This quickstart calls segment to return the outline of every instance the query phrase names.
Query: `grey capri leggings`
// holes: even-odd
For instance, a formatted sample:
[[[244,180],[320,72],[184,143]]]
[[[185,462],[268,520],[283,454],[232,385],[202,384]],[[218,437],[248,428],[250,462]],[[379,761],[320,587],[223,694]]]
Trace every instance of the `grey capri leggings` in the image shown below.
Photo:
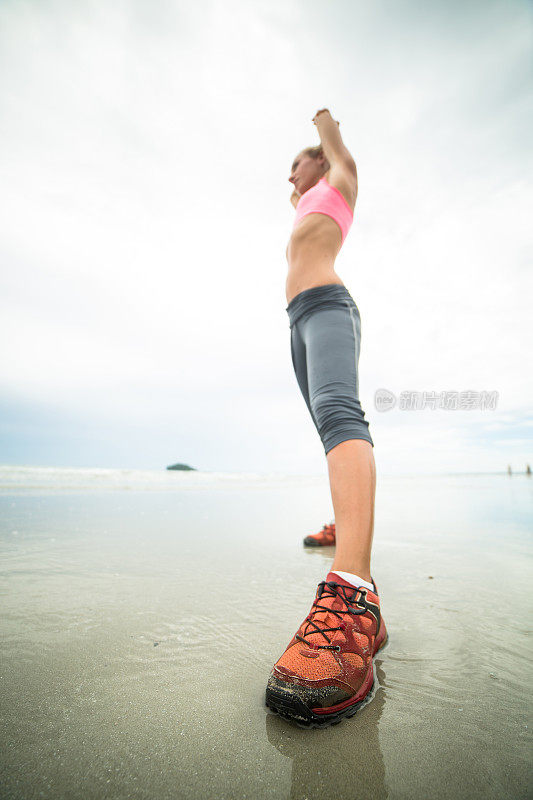
[[[345,286],[340,284],[325,284],[302,291],[292,299],[286,309],[289,316],[291,335],[291,352],[294,369],[299,386],[322,442],[326,454],[339,443],[351,439],[364,439],[374,446],[359,398],[358,362],[360,353],[361,327],[359,310]]]

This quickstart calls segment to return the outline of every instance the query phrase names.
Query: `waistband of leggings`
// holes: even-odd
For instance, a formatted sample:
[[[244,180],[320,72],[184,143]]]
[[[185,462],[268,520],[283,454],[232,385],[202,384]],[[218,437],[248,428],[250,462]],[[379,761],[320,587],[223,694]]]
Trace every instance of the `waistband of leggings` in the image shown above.
[[[293,298],[286,308],[289,318],[290,328],[304,315],[308,315],[319,309],[344,308],[351,306],[358,310],[354,300],[344,284],[333,284],[321,285],[302,291]]]

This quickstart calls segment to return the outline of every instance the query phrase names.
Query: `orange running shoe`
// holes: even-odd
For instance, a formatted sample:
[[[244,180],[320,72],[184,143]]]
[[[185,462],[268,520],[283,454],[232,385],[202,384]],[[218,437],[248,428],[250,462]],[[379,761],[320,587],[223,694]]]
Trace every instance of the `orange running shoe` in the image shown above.
[[[335,523],[330,524],[325,524],[320,532],[305,537],[303,541],[305,546],[328,546],[335,545],[336,540]]]
[[[267,685],[265,703],[271,710],[302,727],[317,728],[339,723],[344,717],[352,717],[374,685],[373,657],[385,644],[388,637],[384,621],[381,617],[379,595],[365,588],[356,588],[331,571],[324,582],[320,582],[310,612],[272,670]]]

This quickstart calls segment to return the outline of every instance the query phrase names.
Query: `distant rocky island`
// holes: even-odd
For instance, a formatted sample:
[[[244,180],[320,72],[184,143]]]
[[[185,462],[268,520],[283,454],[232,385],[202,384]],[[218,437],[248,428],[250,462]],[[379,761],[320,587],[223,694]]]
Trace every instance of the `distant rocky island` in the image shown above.
[[[176,470],[193,471],[197,471],[196,468],[190,466],[186,464],[178,463],[173,465],[169,466],[166,467],[167,470]]]

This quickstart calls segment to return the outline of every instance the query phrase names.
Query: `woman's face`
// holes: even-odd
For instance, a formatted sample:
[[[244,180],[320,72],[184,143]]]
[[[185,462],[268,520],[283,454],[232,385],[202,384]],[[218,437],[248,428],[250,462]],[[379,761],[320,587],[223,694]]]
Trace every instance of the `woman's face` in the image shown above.
[[[320,155],[316,160],[308,155],[300,153],[294,160],[291,169],[291,174],[288,180],[293,184],[295,189],[300,196],[317,183],[324,173],[324,157]]]

